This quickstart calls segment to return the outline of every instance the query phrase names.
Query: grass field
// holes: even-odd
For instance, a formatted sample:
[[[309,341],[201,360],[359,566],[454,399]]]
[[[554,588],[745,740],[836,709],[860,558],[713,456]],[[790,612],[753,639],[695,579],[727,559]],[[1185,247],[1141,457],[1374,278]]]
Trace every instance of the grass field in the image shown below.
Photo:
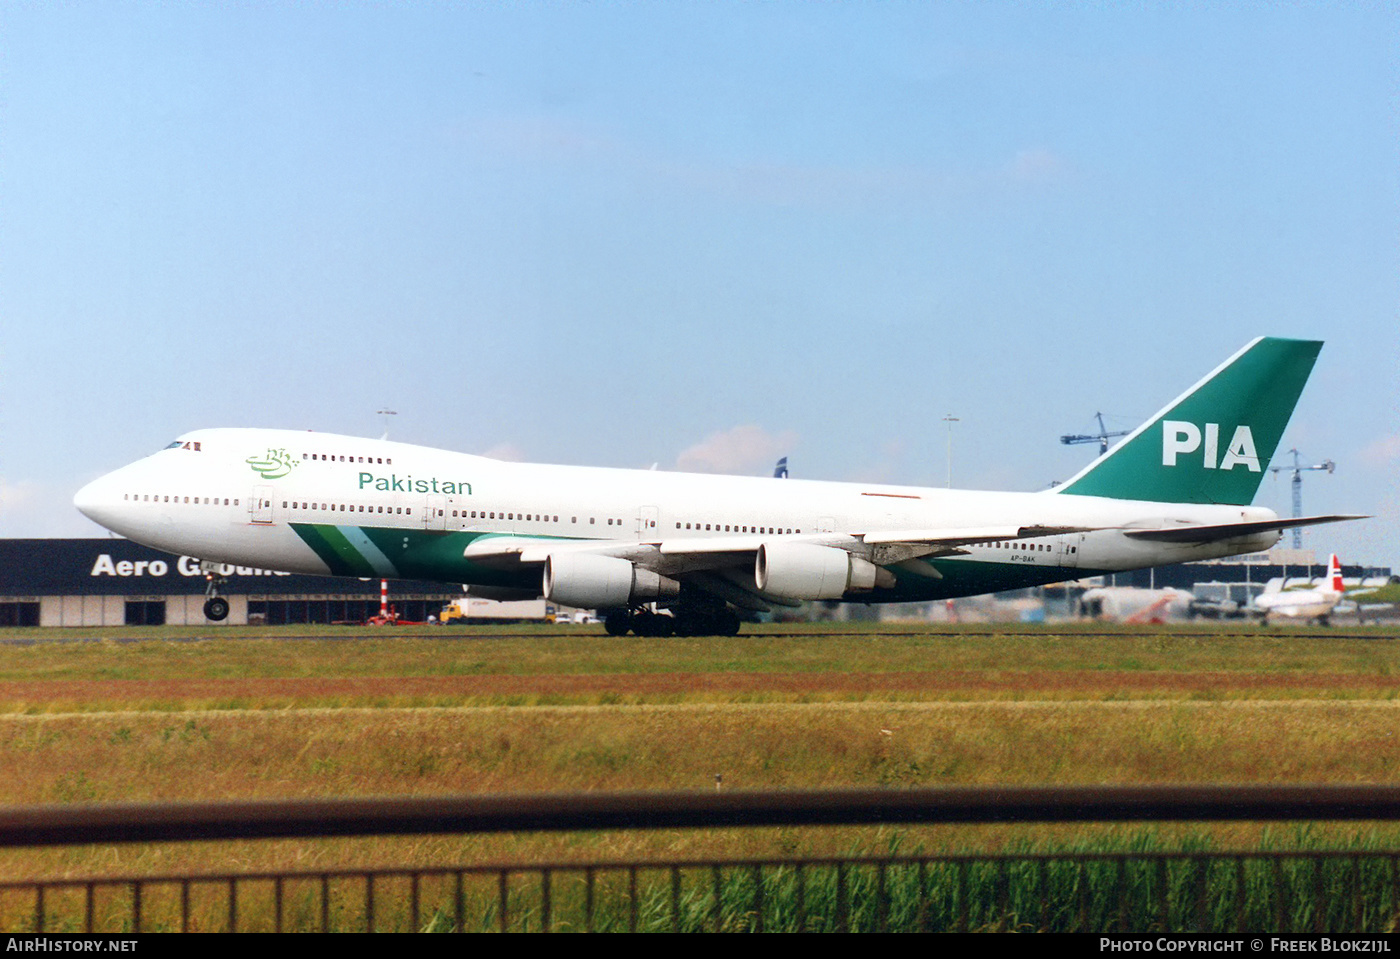
[[[210,640],[182,631],[0,631],[0,804],[618,789],[713,789],[719,775],[725,788],[1032,783],[1253,782],[1389,782],[1400,780],[1400,642],[1379,631],[1335,630],[1320,637],[1294,631],[1087,634],[1053,627],[930,632],[818,629],[714,639],[605,638],[599,629],[525,628],[491,633],[438,629],[387,637],[355,630],[218,630]],[[556,858],[814,854],[900,849],[977,849],[1264,842],[1277,846],[1386,842],[1390,827],[1320,826],[794,829],[208,844],[3,852],[0,861],[6,878],[67,874],[448,863],[532,856]]]

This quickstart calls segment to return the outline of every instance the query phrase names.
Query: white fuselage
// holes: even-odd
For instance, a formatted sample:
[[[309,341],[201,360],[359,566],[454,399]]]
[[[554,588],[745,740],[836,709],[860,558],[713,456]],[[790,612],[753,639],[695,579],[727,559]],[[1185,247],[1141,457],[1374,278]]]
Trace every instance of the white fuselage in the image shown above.
[[[1282,616],[1290,618],[1300,618],[1319,619],[1329,616],[1343,596],[1341,592],[1313,589],[1261,594],[1255,600],[1255,605],[1269,616]]]
[[[523,589],[538,588],[539,569],[475,568],[470,559],[471,544],[485,537],[511,536],[533,541],[599,541],[650,544],[664,554],[666,544],[730,537],[830,543],[880,531],[1025,526],[1089,529],[1084,532],[975,544],[936,561],[943,573],[859,596],[866,601],[941,598],[1260,550],[1279,540],[1274,530],[1203,544],[1153,542],[1124,535],[1126,530],[1271,520],[1276,514],[1258,507],[1158,503],[1087,496],[961,490],[513,463],[395,442],[318,433],[259,429],[214,429],[191,432],[165,449],[100,478],[82,489],[74,501],[87,516],[123,536],[161,550],[208,560],[303,573],[414,578]]]

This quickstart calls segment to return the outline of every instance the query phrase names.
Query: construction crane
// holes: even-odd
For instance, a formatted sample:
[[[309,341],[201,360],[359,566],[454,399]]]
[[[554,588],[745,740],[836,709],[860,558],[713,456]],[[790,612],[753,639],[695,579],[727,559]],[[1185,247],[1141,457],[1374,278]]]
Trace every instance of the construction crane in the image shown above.
[[[1073,445],[1093,442],[1097,442],[1100,448],[1099,455],[1106,453],[1109,445],[1109,439],[1128,435],[1129,431],[1107,431],[1104,422],[1102,413],[1098,411],[1095,415],[1100,429],[1097,434],[1088,434],[1062,435],[1059,440],[1065,445]]]
[[[1315,465],[1301,465],[1299,451],[1295,448],[1289,450],[1293,457],[1293,466],[1272,466],[1268,469],[1275,474],[1287,470],[1292,470],[1291,486],[1292,490],[1292,516],[1296,519],[1302,517],[1302,472],[1324,470],[1331,475],[1335,470],[1335,463],[1329,459]],[[1294,527],[1292,533],[1293,549],[1302,550],[1302,527]]]

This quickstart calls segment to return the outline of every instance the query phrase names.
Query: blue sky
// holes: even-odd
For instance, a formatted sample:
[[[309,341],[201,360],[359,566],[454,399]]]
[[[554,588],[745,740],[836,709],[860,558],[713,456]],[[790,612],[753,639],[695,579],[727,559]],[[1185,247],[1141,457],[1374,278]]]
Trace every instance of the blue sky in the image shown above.
[[[1376,513],[1375,521],[1308,533],[1310,547],[1400,568],[1400,430],[1396,308],[1400,304],[1397,9],[1389,5],[747,4],[729,3],[71,4],[2,2],[0,15],[0,536],[98,535],[69,502],[79,485],[196,427],[254,424],[378,436],[389,405],[396,440],[550,462],[765,473],[786,453],[796,476],[942,485],[951,412],[955,486],[1034,490],[1076,472],[1092,452],[1057,442],[1105,411],[1111,428],[1131,428],[1257,334],[1328,341],[1284,443],[1339,468],[1306,478],[1305,510]],[[1257,502],[1289,511],[1285,477],[1266,479]]]

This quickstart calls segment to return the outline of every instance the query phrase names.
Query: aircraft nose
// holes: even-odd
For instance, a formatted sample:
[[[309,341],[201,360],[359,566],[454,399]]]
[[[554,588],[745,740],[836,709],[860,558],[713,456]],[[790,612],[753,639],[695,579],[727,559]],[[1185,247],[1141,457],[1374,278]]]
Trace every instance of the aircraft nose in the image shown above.
[[[109,526],[116,503],[114,499],[113,485],[110,474],[93,481],[84,486],[75,494],[73,502],[75,507],[88,518],[104,526]],[[119,501],[119,496],[114,497]]]

